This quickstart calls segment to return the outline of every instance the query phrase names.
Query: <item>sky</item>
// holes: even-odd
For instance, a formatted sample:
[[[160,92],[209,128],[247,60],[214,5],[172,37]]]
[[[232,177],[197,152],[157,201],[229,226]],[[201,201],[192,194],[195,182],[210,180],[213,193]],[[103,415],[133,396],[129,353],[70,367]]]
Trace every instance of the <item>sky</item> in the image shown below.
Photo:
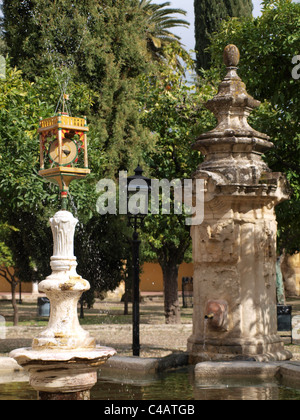
[[[154,3],[161,4],[167,1],[170,1],[171,5],[170,7],[175,8],[179,8],[187,11],[187,16],[182,18],[190,22],[190,28],[178,28],[174,30],[175,34],[181,37],[182,42],[188,50],[195,50],[194,23],[194,0],[155,0]],[[253,0],[254,9],[253,13],[254,17],[260,16],[261,12],[261,0]]]

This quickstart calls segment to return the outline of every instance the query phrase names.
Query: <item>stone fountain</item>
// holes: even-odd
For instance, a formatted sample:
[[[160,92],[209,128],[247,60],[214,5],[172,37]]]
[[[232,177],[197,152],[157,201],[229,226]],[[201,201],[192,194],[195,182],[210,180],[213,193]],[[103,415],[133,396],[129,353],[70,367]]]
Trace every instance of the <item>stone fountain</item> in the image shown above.
[[[51,261],[52,274],[39,284],[39,291],[44,292],[50,301],[51,309],[48,327],[38,336],[33,339],[31,348],[18,349],[11,352],[10,357],[14,358],[30,375],[30,385],[38,391],[40,400],[89,400],[90,390],[97,382],[97,371],[100,365],[104,363],[116,353],[114,349],[96,346],[95,340],[80,326],[77,313],[77,304],[83,292],[89,290],[91,284],[76,273],[77,262],[74,253],[74,233],[78,221],[68,210],[60,210],[50,220],[54,244],[54,252]],[[66,197],[70,180],[81,178],[89,172],[87,168],[87,150],[86,143],[72,140],[76,133],[80,136],[87,128],[84,120],[64,116],[65,122],[60,116],[41,121],[40,127],[41,145],[41,153],[49,154],[52,162],[50,169],[44,169],[44,156],[41,157],[41,174],[59,185],[62,199],[62,207],[66,208]],[[84,150],[85,169],[72,166],[77,158],[80,149]],[[50,146],[46,144],[50,137]]]
[[[284,349],[284,345],[277,333],[276,288],[276,243],[277,225],[274,207],[289,197],[286,179],[281,173],[272,173],[261,156],[273,147],[267,135],[257,132],[248,124],[247,119],[253,109],[261,104],[247,93],[245,85],[237,74],[237,68],[240,57],[239,51],[235,45],[228,45],[224,52],[224,61],[227,68],[227,73],[219,88],[218,94],[206,104],[207,108],[214,113],[218,121],[217,127],[208,133],[202,134],[194,145],[195,149],[201,151],[205,158],[194,175],[194,179],[202,179],[205,183],[205,197],[204,222],[200,225],[192,227],[191,233],[193,241],[194,277],[194,300],[193,333],[187,342],[191,364],[204,361],[249,360],[262,361],[291,359],[292,355]]]

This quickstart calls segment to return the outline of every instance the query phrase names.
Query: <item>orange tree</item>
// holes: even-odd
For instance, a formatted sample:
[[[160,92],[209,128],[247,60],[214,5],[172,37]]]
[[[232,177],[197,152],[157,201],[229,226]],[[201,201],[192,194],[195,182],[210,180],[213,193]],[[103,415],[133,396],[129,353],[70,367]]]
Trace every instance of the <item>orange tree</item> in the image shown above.
[[[18,282],[34,280],[35,270],[37,264],[43,273],[43,265],[45,260],[42,256],[43,252],[48,249],[47,243],[49,243],[47,229],[41,227],[42,216],[45,212],[44,207],[46,203],[50,204],[54,194],[47,189],[37,175],[39,155],[39,145],[36,132],[39,116],[45,115],[49,110],[46,104],[40,101],[32,84],[23,80],[21,72],[8,66],[6,73],[6,80],[2,80],[0,86],[0,235],[0,259],[1,273],[11,286],[14,311],[14,324],[17,324],[17,309],[15,297],[15,293]],[[31,235],[26,236],[30,229]]]
[[[299,251],[300,223],[300,169],[299,165],[300,155],[300,103],[299,88],[300,80],[296,65],[297,58],[300,54],[300,3],[294,3],[290,0],[264,0],[262,15],[255,19],[230,20],[223,23],[219,32],[213,37],[211,49],[214,67],[220,68],[223,48],[230,43],[236,44],[241,53],[241,58],[239,74],[246,83],[249,92],[256,98],[262,101],[262,106],[251,116],[251,123],[256,129],[269,135],[275,146],[265,157],[272,170],[285,173],[290,184],[291,190],[291,199],[279,205],[276,210],[279,224],[279,234],[278,243],[280,251],[284,249],[289,252]]]
[[[156,140],[154,151],[143,155],[149,169],[148,175],[159,180],[190,179],[200,162],[200,156],[198,152],[192,150],[192,145],[198,133],[212,128],[214,119],[203,106],[204,102],[211,97],[214,90],[213,86],[209,84],[203,84],[198,90],[186,80],[185,76],[177,69],[177,54],[181,54],[181,59],[185,61],[188,70],[192,68],[193,64],[189,54],[178,51],[175,47],[170,47],[165,52],[167,59],[166,63],[161,63],[159,72],[151,77],[145,76],[142,81],[143,87],[141,98],[141,109],[143,109],[143,122],[151,131]],[[144,257],[151,261],[158,261],[162,269],[164,285],[165,317],[167,323],[180,323],[180,309],[178,297],[178,267],[184,261],[191,261],[191,246],[190,229],[185,222],[185,215],[173,214],[173,192],[171,198],[171,215],[164,214],[160,208],[160,213],[146,218],[143,233],[145,246],[144,251]]]

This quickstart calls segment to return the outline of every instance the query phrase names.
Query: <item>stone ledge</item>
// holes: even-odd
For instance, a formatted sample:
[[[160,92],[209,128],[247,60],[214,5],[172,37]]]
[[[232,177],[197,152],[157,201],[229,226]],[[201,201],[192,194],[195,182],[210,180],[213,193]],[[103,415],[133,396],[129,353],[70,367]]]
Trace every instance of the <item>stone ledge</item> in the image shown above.
[[[0,375],[7,372],[16,372],[23,371],[23,368],[20,366],[18,364],[15,360],[9,357],[0,357]]]
[[[203,379],[203,378],[232,377],[255,377],[264,378],[275,377],[278,372],[280,368],[277,364],[273,363],[252,362],[237,361],[239,362],[205,362],[197,364],[195,368],[195,377]]]
[[[28,382],[29,378],[28,374],[25,372],[23,368],[19,366],[15,360],[8,357],[0,357],[0,385],[1,383],[22,382]]]
[[[163,358],[146,358],[119,356],[115,356],[109,359],[105,364],[100,366],[99,373],[103,378],[111,377],[120,377],[129,378],[137,376],[140,377],[149,377],[166,370],[183,366],[188,364],[188,353],[175,353]],[[27,375],[23,368],[19,366],[15,360],[9,357],[0,357],[0,376],[6,376],[15,372],[24,372],[25,377],[26,379]]]
[[[280,374],[283,379],[290,379],[294,381],[299,381],[300,384],[300,362],[288,362],[283,364],[280,367]]]
[[[300,381],[300,362],[205,362],[199,363],[195,366],[195,379],[201,381],[208,378],[212,379],[231,378],[258,378],[263,379],[279,377],[284,380],[292,379],[294,381]]]
[[[290,380],[300,383],[300,362],[268,362],[264,363],[256,362],[251,362],[238,361],[234,362],[204,362],[200,363],[195,366],[195,379],[201,381],[208,378],[215,380],[219,378],[254,378],[268,379],[278,377],[284,380]],[[187,353],[178,353],[162,358],[149,358],[145,359],[136,357],[130,357],[114,356],[104,365],[99,370],[100,375],[105,378],[110,377],[121,376],[125,378],[140,377],[152,377],[157,373],[169,369],[187,365],[188,356]],[[16,373],[24,373],[20,382],[25,381],[28,376],[18,364],[12,359],[8,357],[0,357],[0,378],[6,378],[5,382],[10,382]]]
[[[108,360],[105,365],[101,366],[101,376],[102,374],[106,375],[112,372],[118,372],[118,374],[153,374],[164,371],[168,369],[184,366],[188,364],[188,353],[175,353],[163,358],[145,358],[126,356],[115,356]]]
[[[155,358],[149,358],[145,359],[137,357],[123,356],[125,357],[119,356],[113,356],[105,365],[101,366],[101,373],[107,373],[110,371],[117,371],[121,374],[123,372],[127,372],[134,371],[134,372],[147,374],[156,372],[159,359]]]

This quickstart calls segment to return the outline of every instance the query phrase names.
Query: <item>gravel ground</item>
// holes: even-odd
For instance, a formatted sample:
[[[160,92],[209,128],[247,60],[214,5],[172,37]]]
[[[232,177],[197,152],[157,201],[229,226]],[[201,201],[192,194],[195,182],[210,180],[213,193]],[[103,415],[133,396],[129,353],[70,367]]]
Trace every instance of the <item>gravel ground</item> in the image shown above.
[[[140,329],[141,357],[163,357],[175,352],[186,351],[187,345],[187,341],[192,332],[192,309],[183,309],[181,314],[182,320],[182,324],[178,325],[164,325],[163,303],[161,298],[145,298],[141,304],[141,322]],[[116,302],[103,302],[98,301],[90,311],[85,310],[85,321],[89,325],[83,325],[83,328],[89,331],[91,335],[96,338],[98,344],[115,348],[119,355],[128,356],[132,355],[132,336],[131,315],[123,316],[123,304]],[[0,339],[0,356],[8,355],[6,354],[16,348],[31,346],[31,340],[46,326],[24,326],[12,327],[10,326],[6,328],[6,340]],[[24,317],[36,317],[36,307],[33,303],[32,307],[29,305],[20,305],[20,310]],[[294,354],[294,360],[300,360],[300,346],[291,346],[289,343],[286,348]],[[6,317],[7,313],[4,304],[0,300],[0,314]],[[299,300],[293,302],[295,309],[294,314],[298,313],[300,307]],[[284,340],[288,343],[289,339]]]
[[[192,309],[182,309],[182,324],[178,325],[165,325],[164,320],[164,315],[163,302],[161,297],[151,297],[143,299],[140,306],[141,323],[140,328],[141,357],[163,357],[175,352],[186,351],[187,341],[192,332]],[[132,326],[131,305],[129,305],[129,315],[123,316],[124,306],[122,303],[114,301],[96,301],[93,310],[85,310],[85,318],[83,322],[83,328],[89,331],[91,336],[95,337],[98,344],[115,348],[118,354],[124,356],[128,356],[132,355]],[[5,331],[6,333],[6,340],[0,340],[0,356],[7,355],[7,353],[16,348],[31,346],[31,340],[43,330],[46,326],[17,326],[19,327],[8,326]],[[19,306],[20,319],[36,319],[36,302],[23,304]],[[11,307],[9,303],[4,304],[0,300],[0,313],[6,320],[10,320]]]
[[[141,325],[140,329],[141,357],[163,357],[175,352],[182,351],[186,351],[187,340],[192,331],[192,325]],[[118,355],[128,356],[132,355],[131,347],[132,345],[132,327],[129,325],[95,325],[93,326],[84,326],[84,329],[88,330],[92,336],[96,338],[98,344],[105,346],[112,347],[117,351]],[[31,339],[44,329],[40,327],[8,327],[7,330],[6,340],[0,340],[0,356],[16,348],[31,346]]]

